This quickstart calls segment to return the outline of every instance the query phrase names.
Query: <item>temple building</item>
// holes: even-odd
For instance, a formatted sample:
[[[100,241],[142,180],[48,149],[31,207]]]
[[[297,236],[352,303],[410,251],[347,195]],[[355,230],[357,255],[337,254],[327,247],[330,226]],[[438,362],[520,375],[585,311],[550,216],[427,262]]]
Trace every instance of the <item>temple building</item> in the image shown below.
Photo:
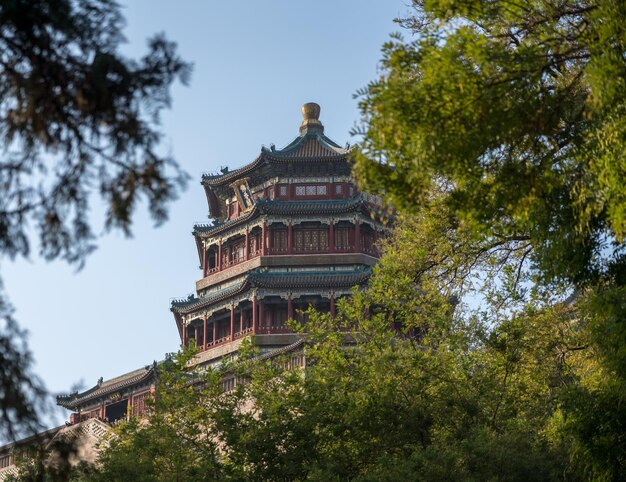
[[[298,137],[282,149],[264,148],[252,163],[233,171],[223,170],[220,174],[203,176],[202,183],[206,193],[212,224],[195,226],[193,231],[203,276],[196,283],[196,296],[173,302],[172,308],[183,346],[194,344],[202,351],[201,362],[211,363],[237,350],[243,337],[252,334],[262,353],[293,343],[297,339],[285,322],[290,319],[303,321],[303,311],[312,306],[319,311],[334,313],[337,298],[348,295],[352,287],[366,281],[378,259],[376,240],[386,228],[375,215],[379,210],[380,199],[357,192],[350,175],[349,152],[324,135],[324,127],[319,120],[320,106],[310,102],[302,107],[303,120]]]
[[[302,340],[287,324],[287,320],[306,321],[306,309],[310,307],[334,315],[337,300],[350,294],[352,287],[365,283],[378,259],[376,241],[387,229],[380,216],[381,206],[379,198],[358,191],[351,177],[349,148],[338,145],[324,134],[324,127],[319,119],[320,106],[309,102],[302,107],[303,120],[297,137],[282,149],[263,147],[255,160],[236,170],[223,169],[219,174],[204,175],[201,181],[208,202],[209,224],[194,226],[193,233],[201,271],[200,279],[195,282],[195,295],[172,302],[171,308],[182,346],[196,346],[200,351],[195,362],[205,365],[219,364],[224,356],[235,356],[244,338],[251,336],[262,358],[292,350],[295,363],[303,363]],[[140,417],[145,414],[147,399],[155,388],[156,363],[110,380],[101,380],[89,390],[57,397],[58,404],[72,411],[69,426],[94,420],[107,424],[133,416]],[[228,389],[232,381],[224,380],[224,390]]]

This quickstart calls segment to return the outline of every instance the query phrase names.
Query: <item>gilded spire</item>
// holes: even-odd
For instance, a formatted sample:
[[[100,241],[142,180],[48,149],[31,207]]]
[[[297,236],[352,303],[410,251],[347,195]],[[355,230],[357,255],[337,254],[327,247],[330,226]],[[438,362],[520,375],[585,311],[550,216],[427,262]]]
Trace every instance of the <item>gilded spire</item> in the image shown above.
[[[320,106],[316,103],[310,102],[302,105],[301,111],[303,116],[303,120],[300,129],[300,134],[303,136],[309,133],[315,133],[313,132],[323,133],[324,129],[323,125],[319,120],[320,110]]]

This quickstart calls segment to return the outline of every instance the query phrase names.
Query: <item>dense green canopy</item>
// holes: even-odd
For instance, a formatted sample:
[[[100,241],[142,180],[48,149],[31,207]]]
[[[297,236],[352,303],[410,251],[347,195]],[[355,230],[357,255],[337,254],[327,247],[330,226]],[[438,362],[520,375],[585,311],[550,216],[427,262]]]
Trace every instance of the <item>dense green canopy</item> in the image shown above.
[[[524,254],[512,278],[521,296],[543,293],[552,307],[569,297],[576,300],[574,315],[591,338],[578,349],[588,352],[601,371],[584,377],[557,398],[564,425],[575,442],[571,457],[586,460],[589,473],[603,480],[623,479],[626,468],[625,403],[626,393],[626,275],[626,3],[609,0],[475,1],[413,1],[414,14],[400,21],[411,36],[406,40],[398,35],[384,47],[383,76],[360,92],[364,136],[354,169],[364,188],[384,194],[400,211],[420,215],[429,210],[434,195],[450,212],[453,233],[466,232],[472,240],[516,253],[520,242]],[[508,313],[510,298],[500,308]]]
[[[337,317],[310,312],[304,369],[290,367],[290,354],[260,361],[248,346],[239,359],[214,370],[188,371],[189,354],[179,356],[163,367],[149,424],[132,421],[119,427],[102,455],[99,468],[76,475],[77,480],[115,481],[226,480],[351,480],[368,481],[389,480],[585,480],[592,472],[571,429],[567,403],[579,404],[581,387],[594,386],[606,375],[593,348],[587,348],[590,336],[585,324],[573,317],[576,305],[550,302],[550,297],[538,292],[525,297],[506,279],[523,255],[511,253],[505,261],[502,251],[457,232],[446,209],[440,205],[424,215],[402,218],[366,291],[354,291],[352,298],[339,303]],[[459,303],[452,293],[477,292],[464,274],[476,268],[502,271],[486,283],[476,283],[485,295],[480,310]],[[223,393],[221,380],[237,376],[236,389]]]
[[[470,222],[479,233],[494,236],[530,236],[533,244],[532,258],[547,282],[584,283],[623,269],[626,228],[625,161],[624,150],[626,127],[626,4],[611,0],[471,1],[414,1],[415,15],[401,22],[408,30],[408,40],[398,36],[384,47],[383,76],[363,90],[361,97],[364,138],[354,170],[366,189],[383,192],[400,209],[418,210],[435,188],[446,192],[446,203],[457,217]]]

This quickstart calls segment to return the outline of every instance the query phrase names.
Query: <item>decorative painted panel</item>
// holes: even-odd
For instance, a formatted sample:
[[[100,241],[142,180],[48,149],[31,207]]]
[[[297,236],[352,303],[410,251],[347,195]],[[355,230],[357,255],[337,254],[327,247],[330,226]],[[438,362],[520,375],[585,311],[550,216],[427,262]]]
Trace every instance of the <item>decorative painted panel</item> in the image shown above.
[[[309,184],[305,185],[296,185],[296,189],[295,193],[297,197],[310,197],[325,196],[327,193],[327,187],[325,184],[321,185],[314,185]]]
[[[328,232],[324,229],[299,229],[295,231],[295,250],[298,252],[311,252],[328,251]]]

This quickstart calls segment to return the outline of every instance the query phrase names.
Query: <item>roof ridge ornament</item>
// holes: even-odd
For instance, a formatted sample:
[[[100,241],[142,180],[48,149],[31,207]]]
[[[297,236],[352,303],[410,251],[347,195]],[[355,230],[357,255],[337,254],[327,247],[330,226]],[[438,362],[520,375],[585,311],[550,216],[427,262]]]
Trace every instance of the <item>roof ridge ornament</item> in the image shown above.
[[[319,121],[320,111],[321,109],[318,103],[310,102],[304,104],[301,109],[303,120],[300,127],[300,135],[304,136],[310,133],[316,133],[323,134],[324,128],[323,124]]]

